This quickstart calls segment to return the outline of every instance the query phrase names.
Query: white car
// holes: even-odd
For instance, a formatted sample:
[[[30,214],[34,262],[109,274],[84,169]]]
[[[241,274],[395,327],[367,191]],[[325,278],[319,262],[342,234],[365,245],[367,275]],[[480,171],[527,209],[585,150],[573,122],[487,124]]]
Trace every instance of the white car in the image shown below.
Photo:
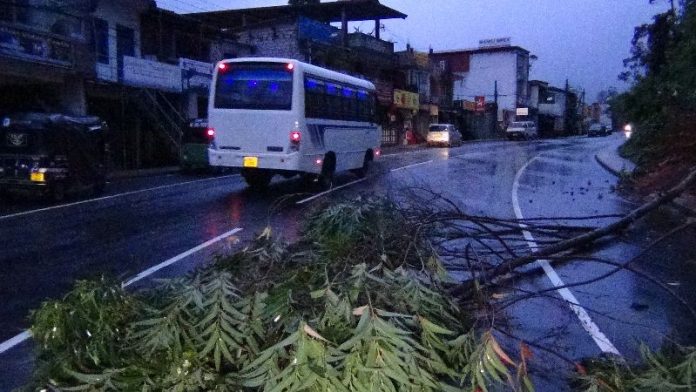
[[[448,146],[446,147],[459,146],[462,144],[462,136],[458,129],[457,130],[453,124],[431,124],[429,127],[429,131],[426,140],[428,146]]]
[[[532,121],[516,121],[509,124],[506,130],[506,135],[509,140],[520,139],[528,140],[529,139],[533,139],[538,137],[538,130],[536,124]]]

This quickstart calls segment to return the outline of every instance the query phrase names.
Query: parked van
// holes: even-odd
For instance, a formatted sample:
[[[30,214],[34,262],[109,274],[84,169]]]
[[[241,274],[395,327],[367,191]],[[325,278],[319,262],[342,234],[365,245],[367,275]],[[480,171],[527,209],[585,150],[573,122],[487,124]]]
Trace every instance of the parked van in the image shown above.
[[[532,121],[516,121],[509,124],[506,130],[506,135],[509,140],[521,139],[526,140],[533,139],[538,137],[538,130],[536,124]]]

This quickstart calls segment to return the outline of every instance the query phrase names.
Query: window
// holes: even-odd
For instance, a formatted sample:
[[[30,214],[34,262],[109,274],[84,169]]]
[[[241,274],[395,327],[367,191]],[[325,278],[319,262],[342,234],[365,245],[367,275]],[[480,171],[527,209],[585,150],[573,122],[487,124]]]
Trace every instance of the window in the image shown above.
[[[215,97],[215,107],[225,109],[285,110],[290,110],[292,101],[292,71],[286,69],[285,64],[254,63],[228,63],[228,69],[218,73]]]
[[[313,76],[307,76],[305,79],[305,105],[306,117],[311,118],[319,118],[352,121],[368,121],[373,122],[375,114],[375,99],[373,94],[359,87],[340,83],[327,81]]]
[[[109,27],[108,22],[102,19],[96,18],[94,19],[95,33],[95,37],[94,42],[95,46],[95,50],[98,62],[104,64],[108,64],[110,56],[109,55]]]

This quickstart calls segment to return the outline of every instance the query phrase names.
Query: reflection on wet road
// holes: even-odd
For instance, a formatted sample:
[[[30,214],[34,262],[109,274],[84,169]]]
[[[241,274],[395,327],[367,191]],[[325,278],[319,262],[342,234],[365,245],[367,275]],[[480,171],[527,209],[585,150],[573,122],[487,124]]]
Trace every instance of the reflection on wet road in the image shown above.
[[[210,259],[212,254],[234,248],[269,225],[291,240],[297,235],[299,218],[319,199],[341,199],[364,193],[403,195],[408,187],[418,186],[441,193],[470,213],[515,219],[511,190],[517,175],[519,179],[518,198],[520,212],[527,218],[621,214],[635,206],[615,193],[616,180],[594,161],[594,153],[618,141],[617,137],[598,139],[577,138],[528,142],[495,142],[471,144],[456,149],[430,149],[382,157],[364,181],[344,172],[337,176],[335,190],[321,194],[309,192],[298,179],[276,179],[266,192],[251,192],[238,175],[199,178],[179,175],[113,186],[113,193],[102,199],[65,206],[44,206],[36,201],[0,206],[0,236],[4,245],[0,253],[0,344],[27,328],[26,314],[44,299],[61,297],[75,280],[108,275],[126,281],[146,271],[152,271],[136,285],[146,285],[152,279],[179,275]],[[636,338],[656,345],[674,329],[686,325],[679,306],[662,293],[624,270],[603,281],[570,289],[598,327],[622,354],[630,358],[636,355]],[[519,303],[508,309],[513,333],[534,344],[554,346],[570,358],[598,355],[599,349],[565,302],[553,290],[544,296]],[[647,234],[653,238],[671,224],[661,221],[662,225],[645,225],[606,242],[592,256],[623,262],[638,254]],[[22,384],[32,365],[29,341],[0,354],[0,391]],[[611,266],[585,262],[555,266],[561,279],[569,284],[589,279],[610,270]],[[676,262],[649,255],[645,268],[685,285],[696,280],[696,276],[684,276]],[[519,283],[517,290],[536,291],[553,287],[544,275]],[[607,218],[583,223],[592,226],[606,224]],[[549,390],[562,390],[561,384],[549,383]],[[26,211],[46,207],[50,209],[32,213]],[[176,262],[153,269],[171,260]]]

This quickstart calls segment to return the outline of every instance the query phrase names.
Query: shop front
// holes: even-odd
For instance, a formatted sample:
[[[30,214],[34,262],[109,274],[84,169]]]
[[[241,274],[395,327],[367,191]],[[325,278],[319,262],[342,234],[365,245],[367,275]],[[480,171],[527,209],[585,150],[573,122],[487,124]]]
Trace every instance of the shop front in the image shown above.
[[[417,123],[417,116],[420,108],[419,101],[419,94],[403,90],[395,89],[393,96],[393,104],[390,113],[390,130],[395,136],[396,143],[407,144],[414,144],[418,143],[418,139],[415,127]]]

